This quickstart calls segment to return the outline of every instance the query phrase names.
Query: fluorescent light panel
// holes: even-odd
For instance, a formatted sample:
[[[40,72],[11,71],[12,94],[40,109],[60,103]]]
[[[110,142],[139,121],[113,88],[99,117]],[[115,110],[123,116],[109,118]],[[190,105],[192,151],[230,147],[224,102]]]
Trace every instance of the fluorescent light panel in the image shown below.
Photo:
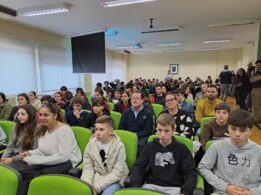
[[[139,52],[133,52],[130,54],[138,54],[136,55],[143,54],[150,54],[152,52],[150,51],[141,51]]]
[[[43,15],[54,14],[68,12],[70,11],[70,6],[68,4],[62,3],[64,4],[59,4],[47,5],[34,7],[19,9],[18,11],[19,15],[26,16],[36,16]]]
[[[184,51],[184,49],[177,49],[173,50],[166,50],[163,52],[167,53],[171,53],[180,52]]]
[[[224,39],[218,39],[208,40],[204,40],[203,43],[218,43],[229,42],[233,40],[230,38],[226,38]]]
[[[175,46],[180,45],[182,44],[178,42],[176,43],[159,43],[156,45],[160,47],[169,46]]]
[[[127,5],[141,3],[143,3],[155,1],[157,0],[114,0],[112,1],[107,1],[100,4],[104,7],[111,7],[122,6]]]
[[[219,47],[215,47],[211,48],[201,48],[198,50],[203,51],[214,51],[221,50],[221,48]]]

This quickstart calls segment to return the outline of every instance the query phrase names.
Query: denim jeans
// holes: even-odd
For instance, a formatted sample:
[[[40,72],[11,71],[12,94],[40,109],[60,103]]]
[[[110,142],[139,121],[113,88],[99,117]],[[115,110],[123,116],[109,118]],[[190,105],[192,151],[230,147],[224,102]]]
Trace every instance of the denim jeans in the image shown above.
[[[114,183],[112,184],[105,189],[104,190],[101,194],[102,195],[111,195],[116,191],[120,190],[121,188],[120,184],[118,183]]]

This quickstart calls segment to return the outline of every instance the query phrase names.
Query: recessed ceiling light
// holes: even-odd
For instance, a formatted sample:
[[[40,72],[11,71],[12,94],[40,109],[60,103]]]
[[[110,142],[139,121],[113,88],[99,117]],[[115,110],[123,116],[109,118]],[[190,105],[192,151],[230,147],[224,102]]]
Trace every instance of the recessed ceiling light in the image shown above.
[[[18,14],[24,16],[37,16],[41,15],[56,14],[60,13],[69,12],[70,10],[70,5],[66,4],[67,3],[64,3],[60,4],[56,4],[40,6],[26,8],[18,9]]]
[[[181,45],[181,43],[177,42],[175,43],[159,43],[156,45],[160,47],[169,46],[174,46]]]
[[[112,7],[121,6],[140,3],[152,2],[157,0],[114,0],[112,1],[106,1],[101,3],[102,6],[105,7]]]
[[[152,52],[150,51],[142,51],[138,52],[133,52],[130,54],[150,54]]]
[[[221,50],[221,48],[219,47],[213,47],[211,48],[200,48],[199,51],[214,51]]]
[[[173,50],[166,50],[163,52],[167,53],[171,53],[180,52],[184,51],[184,49],[177,49]]]
[[[216,39],[208,40],[204,40],[203,43],[218,43],[229,42],[233,40],[230,38],[223,38],[221,39]]]

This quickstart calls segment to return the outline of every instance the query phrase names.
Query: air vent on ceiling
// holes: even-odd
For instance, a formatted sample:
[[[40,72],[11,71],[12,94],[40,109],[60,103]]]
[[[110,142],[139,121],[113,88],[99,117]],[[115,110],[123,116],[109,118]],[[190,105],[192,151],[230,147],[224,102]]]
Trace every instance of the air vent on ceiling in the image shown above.
[[[15,10],[2,5],[0,5],[0,16],[4,18],[11,17],[9,16],[16,17],[17,15],[17,11]]]
[[[150,24],[149,29],[146,29],[140,32],[143,34],[150,33],[157,33],[168,32],[179,31],[179,27],[173,26],[175,27],[170,27],[158,28],[154,28],[153,23],[154,18],[150,18]]]

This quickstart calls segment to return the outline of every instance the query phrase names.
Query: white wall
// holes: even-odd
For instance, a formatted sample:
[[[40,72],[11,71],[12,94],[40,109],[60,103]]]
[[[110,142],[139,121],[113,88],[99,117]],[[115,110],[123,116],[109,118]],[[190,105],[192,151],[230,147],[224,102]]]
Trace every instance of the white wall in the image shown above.
[[[247,69],[247,64],[250,62],[254,63],[257,59],[258,44],[257,40],[256,42],[251,42],[253,43],[248,44],[242,48],[238,49],[237,66],[239,68],[243,68]]]
[[[185,78],[189,76],[193,79],[199,77],[205,80],[209,75],[214,79],[219,75],[220,71],[222,71],[225,64],[229,64],[229,69],[233,70],[237,70],[237,59],[238,53],[237,49],[232,49],[230,50],[214,51],[190,52],[174,53],[154,54],[134,55],[130,55],[129,57],[127,69],[127,80],[129,80],[140,77],[147,78],[157,78],[161,80],[165,78],[169,69],[170,64],[179,64],[178,75],[174,75],[174,78],[180,77]]]
[[[123,54],[116,53],[112,51],[106,50],[106,73],[100,74],[92,74],[90,75],[92,84],[91,88],[92,89],[88,88],[85,90],[90,91],[93,93],[97,82],[101,82],[102,83],[107,80],[108,81],[112,81],[116,79],[118,79],[122,81],[126,81],[127,61],[127,55]]]

